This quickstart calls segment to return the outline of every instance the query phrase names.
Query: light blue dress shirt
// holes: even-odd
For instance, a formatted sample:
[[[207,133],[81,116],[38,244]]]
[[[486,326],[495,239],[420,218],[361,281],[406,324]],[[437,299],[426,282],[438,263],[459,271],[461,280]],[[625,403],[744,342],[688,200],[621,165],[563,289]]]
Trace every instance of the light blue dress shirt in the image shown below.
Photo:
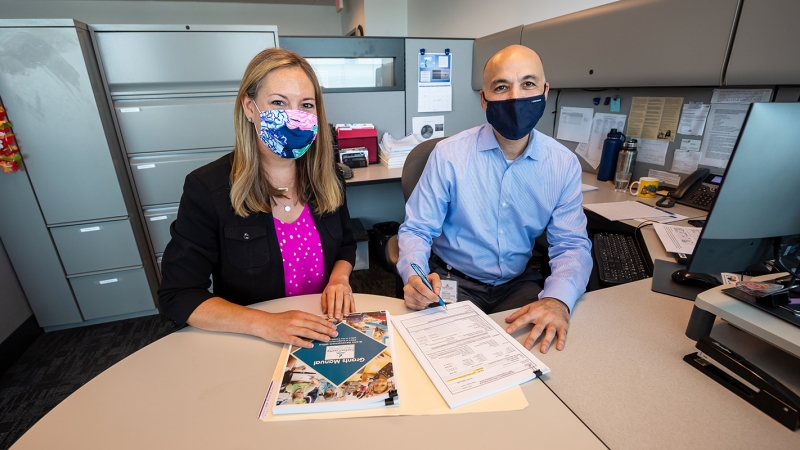
[[[500,285],[522,274],[532,254],[534,240],[547,229],[551,274],[545,281],[545,286],[539,297],[551,297],[563,301],[571,311],[577,298],[585,291],[592,265],[586,226],[587,220],[582,208],[581,169],[576,156],[555,140],[535,130],[524,152],[513,162],[507,162],[489,124],[483,124],[439,142],[431,154],[419,181],[406,206],[406,218],[399,230],[400,257],[397,266],[405,284],[414,273],[409,264],[414,261],[427,272],[431,249],[448,264],[467,275],[487,284]]]

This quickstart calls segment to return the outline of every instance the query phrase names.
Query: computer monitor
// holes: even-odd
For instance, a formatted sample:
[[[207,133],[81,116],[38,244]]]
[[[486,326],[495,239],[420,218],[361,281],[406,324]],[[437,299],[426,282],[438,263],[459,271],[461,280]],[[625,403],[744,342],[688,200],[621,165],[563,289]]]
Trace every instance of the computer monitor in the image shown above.
[[[800,234],[800,103],[754,103],[750,107],[740,134],[730,158],[716,197],[687,267],[687,271],[717,274],[721,272],[742,272],[748,266],[773,259],[775,238]]]

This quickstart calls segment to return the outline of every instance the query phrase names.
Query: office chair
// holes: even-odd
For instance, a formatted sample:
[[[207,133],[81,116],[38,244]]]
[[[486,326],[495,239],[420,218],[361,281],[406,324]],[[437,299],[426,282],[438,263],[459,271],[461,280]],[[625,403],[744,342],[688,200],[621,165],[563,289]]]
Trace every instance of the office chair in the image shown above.
[[[401,184],[404,200],[407,202],[415,187],[424,169],[430,154],[434,148],[436,144],[444,138],[438,138],[425,141],[417,145],[407,156],[404,164],[401,179]],[[402,282],[399,278],[396,267],[399,257],[399,248],[397,234],[389,239],[385,248],[385,260],[388,261],[398,278],[397,285],[396,294],[399,298],[403,298],[402,289]]]

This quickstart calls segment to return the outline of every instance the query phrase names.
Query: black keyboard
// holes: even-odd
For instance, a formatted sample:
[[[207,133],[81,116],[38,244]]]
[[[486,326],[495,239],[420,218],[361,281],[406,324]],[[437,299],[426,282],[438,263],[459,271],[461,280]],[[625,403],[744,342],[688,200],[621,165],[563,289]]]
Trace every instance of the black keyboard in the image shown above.
[[[594,235],[593,242],[593,250],[597,264],[600,282],[605,285],[613,285],[622,284],[651,277],[649,271],[645,263],[644,258],[633,236],[622,234],[599,232]]]

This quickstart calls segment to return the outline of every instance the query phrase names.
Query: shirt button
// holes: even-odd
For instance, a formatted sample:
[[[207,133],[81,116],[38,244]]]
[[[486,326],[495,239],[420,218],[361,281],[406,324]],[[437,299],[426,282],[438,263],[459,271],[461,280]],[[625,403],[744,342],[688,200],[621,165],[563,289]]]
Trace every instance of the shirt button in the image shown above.
[[[503,262],[504,262],[504,258],[500,258],[500,261]]]
[[[499,234],[503,234],[503,230],[499,230]]]
[[[502,206],[505,207],[507,206],[507,203],[506,202],[502,202]]]
[[[244,233],[243,238],[243,239],[248,240],[250,239],[250,237],[249,233]]]

